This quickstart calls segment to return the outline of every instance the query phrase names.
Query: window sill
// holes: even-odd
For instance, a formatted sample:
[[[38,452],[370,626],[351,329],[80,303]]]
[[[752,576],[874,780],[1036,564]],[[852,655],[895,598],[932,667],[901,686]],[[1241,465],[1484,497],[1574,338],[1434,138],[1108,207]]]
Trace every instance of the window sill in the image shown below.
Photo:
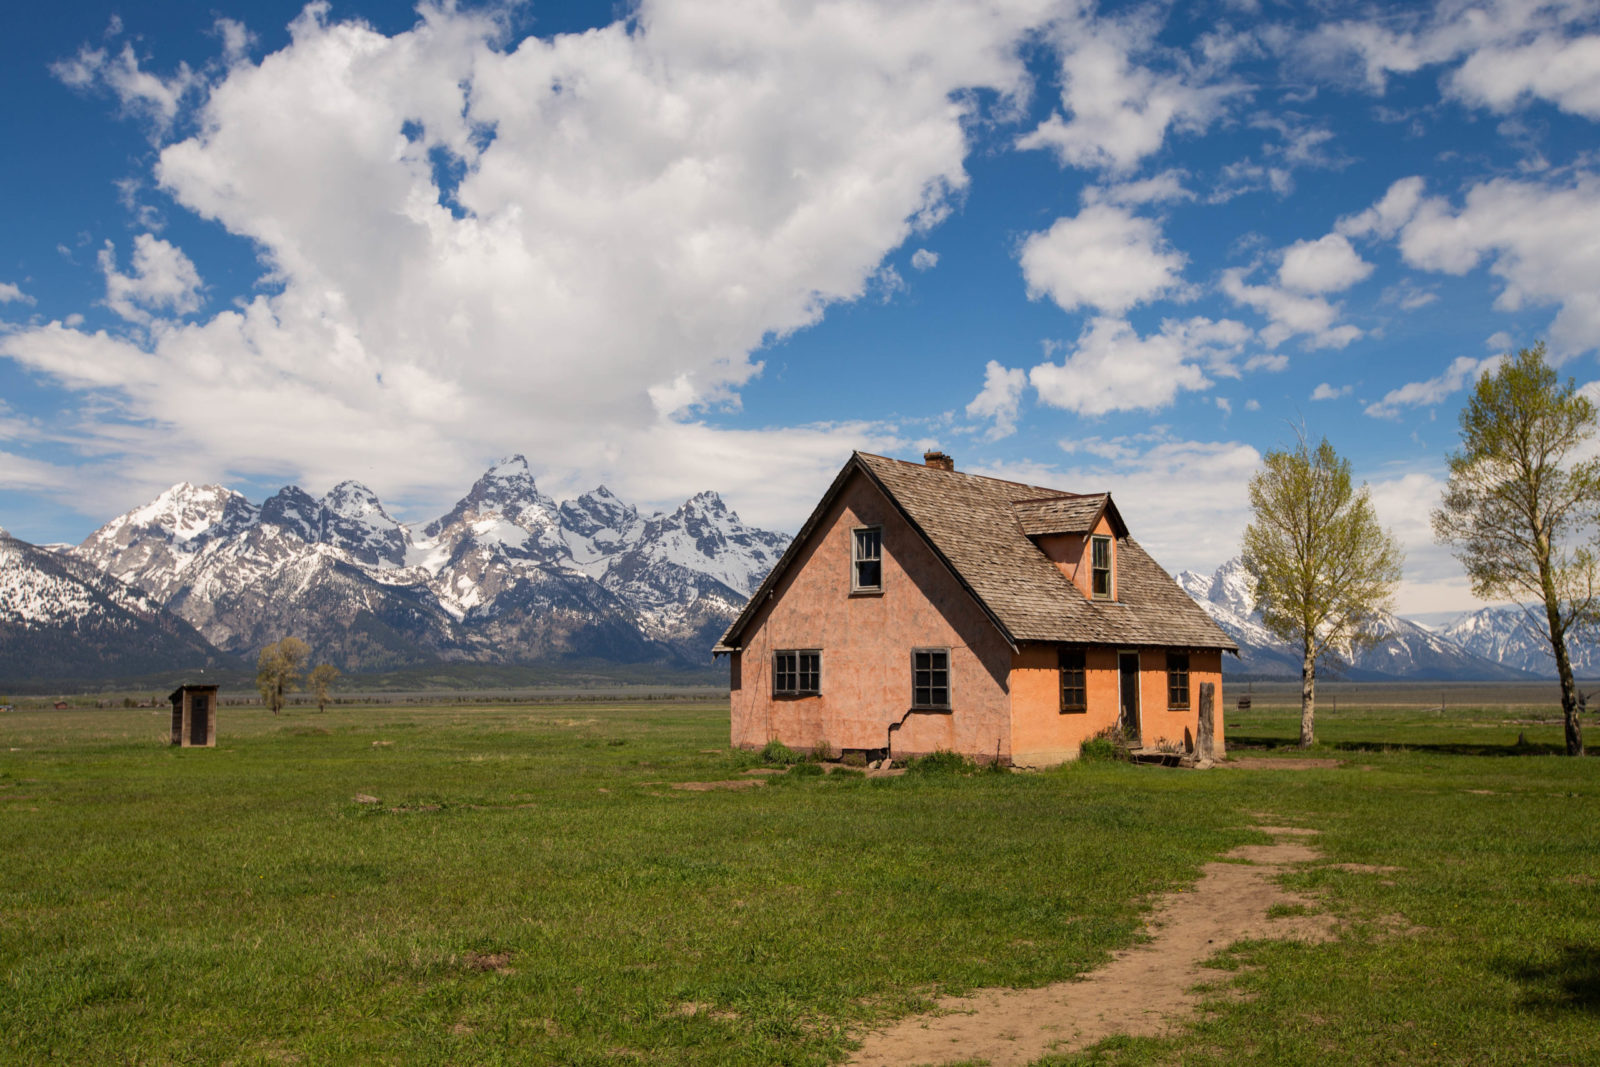
[[[934,713],[949,713],[953,710],[951,706],[947,705],[943,706],[933,706],[913,705],[909,710],[913,712]]]
[[[1059,709],[1059,713],[1065,715],[1074,715],[1087,714],[1088,709],[1085,705],[1084,707],[1069,707]]]
[[[853,598],[860,597],[866,598],[879,597],[883,596],[883,590],[881,586],[880,587],[853,589],[850,590],[849,596]]]
[[[1192,707],[1169,707],[1168,709],[1169,713],[1181,713],[1186,714],[1192,712]]]
[[[802,692],[777,692],[773,693],[773,699],[780,700],[794,700],[814,698],[821,696],[820,691]]]

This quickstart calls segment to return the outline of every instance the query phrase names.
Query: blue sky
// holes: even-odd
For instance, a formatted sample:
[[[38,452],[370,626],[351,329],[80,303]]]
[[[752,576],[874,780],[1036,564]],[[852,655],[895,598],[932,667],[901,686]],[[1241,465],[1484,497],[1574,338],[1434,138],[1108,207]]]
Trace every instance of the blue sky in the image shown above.
[[[714,487],[750,522],[793,530],[853,447],[912,458],[931,446],[953,453],[960,468],[1115,496],[1135,533],[1171,569],[1210,569],[1237,551],[1249,473],[1302,427],[1349,456],[1409,553],[1400,609],[1432,619],[1475,606],[1457,566],[1427,533],[1464,394],[1500,353],[1544,339],[1565,371],[1598,396],[1600,331],[1600,3],[1086,5],[1052,0],[787,3],[735,0],[625,4],[208,3],[42,5],[7,17],[3,62],[6,151],[0,166],[0,524],[29,541],[72,541],[176,481],[221,482],[258,498],[291,481],[317,493],[348,477],[366,482],[405,520],[433,518],[499,455],[524,452],[545,489],[561,498],[602,483],[648,508]]]

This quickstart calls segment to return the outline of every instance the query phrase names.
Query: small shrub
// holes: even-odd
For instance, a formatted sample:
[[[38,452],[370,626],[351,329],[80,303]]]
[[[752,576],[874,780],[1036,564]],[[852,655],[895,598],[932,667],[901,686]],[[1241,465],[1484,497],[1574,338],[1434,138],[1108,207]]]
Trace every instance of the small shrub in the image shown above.
[[[837,758],[837,754],[829,742],[823,740],[813,747],[810,756],[811,760],[818,763],[831,762]]]
[[[1114,761],[1124,758],[1125,747],[1119,732],[1113,729],[1107,729],[1084,741],[1080,746],[1079,759],[1085,761]]]
[[[940,750],[925,756],[914,758],[907,763],[907,773],[928,776],[958,775],[971,773],[975,769],[975,765],[965,757],[953,751]]]
[[[780,741],[772,739],[759,751],[762,763],[781,765],[791,765],[800,761],[800,757],[791,749]]]

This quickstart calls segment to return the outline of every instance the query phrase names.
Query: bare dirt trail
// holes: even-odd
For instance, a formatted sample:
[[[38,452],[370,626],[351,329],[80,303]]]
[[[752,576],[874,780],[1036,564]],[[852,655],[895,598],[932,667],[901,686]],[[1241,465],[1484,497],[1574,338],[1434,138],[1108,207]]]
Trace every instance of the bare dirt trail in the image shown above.
[[[1320,854],[1306,842],[1315,830],[1276,826],[1260,826],[1275,839],[1272,845],[1242,846],[1206,866],[1193,889],[1162,897],[1146,925],[1153,940],[1116,954],[1109,964],[1079,980],[1026,990],[1001,989],[981,991],[971,996],[940,998],[933,1013],[907,1018],[867,1036],[851,1063],[860,1067],[895,1067],[985,1059],[994,1067],[1026,1064],[1049,1053],[1082,1049],[1114,1034],[1157,1037],[1188,1018],[1200,998],[1190,988],[1218,975],[1200,964],[1231,943],[1247,939],[1329,940],[1334,936],[1335,920],[1323,914],[1297,914],[1268,918],[1273,905],[1299,905],[1316,912],[1316,902],[1280,887],[1274,880],[1293,865],[1319,860]]]

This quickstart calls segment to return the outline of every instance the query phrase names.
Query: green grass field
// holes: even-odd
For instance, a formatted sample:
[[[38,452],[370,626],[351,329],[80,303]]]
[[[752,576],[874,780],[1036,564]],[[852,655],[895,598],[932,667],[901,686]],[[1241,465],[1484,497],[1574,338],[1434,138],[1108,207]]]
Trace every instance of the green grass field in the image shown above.
[[[1318,828],[1327,860],[1399,868],[1382,876],[1320,867],[1292,876],[1348,924],[1334,944],[1247,943],[1218,958],[1218,997],[1173,1041],[1118,1039],[1057,1063],[1600,1063],[1600,760],[1553,757],[1562,736],[1553,708],[1357,708],[1345,697],[1319,724],[1319,753],[1347,761],[1336,770],[1188,772],[1100,762],[1038,774],[909,775],[892,779],[790,774],[741,791],[675,791],[669,784],[739,778],[755,757],[728,751],[726,705],[616,704],[298,709],[277,719],[260,709],[222,708],[217,750],[168,749],[166,710],[26,711],[0,717],[0,1060],[11,1063],[828,1063],[844,1059],[859,1028],[919,1008],[936,992],[1058,981],[1092,968],[1136,937],[1146,899],[1194,880],[1201,865],[1239,843],[1263,842],[1251,812]],[[1259,756],[1298,756],[1294,709],[1230,713],[1229,734]]]

